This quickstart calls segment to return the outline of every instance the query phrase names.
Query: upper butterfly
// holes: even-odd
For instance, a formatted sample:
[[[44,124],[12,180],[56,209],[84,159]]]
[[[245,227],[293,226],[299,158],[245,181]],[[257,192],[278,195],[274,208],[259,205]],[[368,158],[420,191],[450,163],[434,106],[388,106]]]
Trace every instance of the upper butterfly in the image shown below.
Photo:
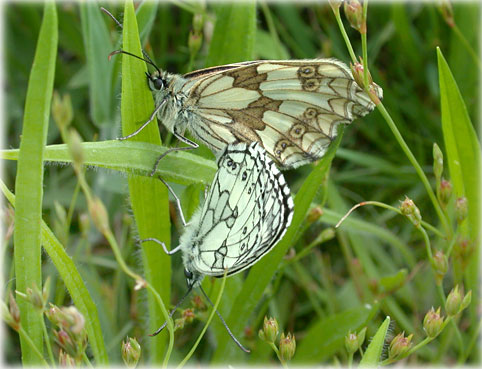
[[[155,112],[162,123],[179,139],[193,146],[198,146],[183,136],[186,128],[199,140],[216,152],[235,142],[260,142],[273,159],[283,168],[292,168],[314,161],[323,156],[332,140],[336,137],[338,124],[343,123],[347,124],[373,110],[375,106],[367,94],[355,81],[349,68],[341,61],[334,59],[315,59],[291,61],[251,61],[208,68],[192,72],[181,76],[158,70],[147,75],[149,86],[155,96],[156,106]],[[375,92],[380,99],[384,96],[382,89],[375,84]]]

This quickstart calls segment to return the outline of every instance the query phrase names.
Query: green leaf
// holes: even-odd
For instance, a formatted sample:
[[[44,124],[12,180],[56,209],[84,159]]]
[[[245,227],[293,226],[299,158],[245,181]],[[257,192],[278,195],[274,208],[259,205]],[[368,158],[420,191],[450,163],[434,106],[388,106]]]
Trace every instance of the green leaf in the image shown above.
[[[97,310],[96,305],[92,299],[72,259],[65,251],[62,245],[47,225],[42,219],[41,226],[41,242],[45,250],[51,259],[60,275],[75,305],[84,317],[89,342],[97,365],[104,365],[108,364],[108,360]],[[4,183],[0,179],[0,187],[3,193],[11,205],[15,208],[16,202],[16,198],[7,188]]]
[[[376,367],[379,363],[385,342],[386,335],[389,327],[390,322],[390,318],[388,315],[385,320],[377,331],[374,337],[373,337],[360,362],[360,366],[365,366]]]
[[[97,3],[93,2],[82,2],[80,6],[80,11],[82,27],[82,31],[86,53],[87,63],[89,78],[90,116],[96,125],[100,126],[106,124],[112,124],[113,118],[113,106],[114,102],[112,90],[112,76],[114,64],[108,60],[108,56],[113,48],[105,22],[104,17]]]
[[[142,142],[120,141],[101,141],[99,142],[88,142],[82,143],[84,164],[90,166],[94,166],[116,170],[124,173],[148,176],[150,173],[157,158],[168,150],[166,147]],[[167,154],[160,162],[156,173],[166,180],[186,185],[194,183],[206,184],[211,183],[217,169],[216,164],[212,161],[190,153],[181,151]],[[72,162],[67,146],[63,144],[45,146],[44,161],[68,163]],[[17,160],[19,153],[18,149],[0,151],[0,159]]]
[[[27,288],[32,288],[34,283],[38,287],[42,286],[41,267],[41,227],[43,190],[44,182],[43,159],[44,147],[46,143],[56,63],[58,40],[58,23],[55,2],[46,2],[34,59],[30,74],[24,111],[24,115],[15,186],[15,192],[17,196],[17,205],[15,215],[14,239],[15,277],[16,289],[24,294]],[[42,317],[34,306],[22,299],[18,299],[21,316],[21,324],[37,347],[43,353]],[[21,337],[22,359],[24,365],[39,364],[38,358],[25,340]]]
[[[256,6],[254,1],[250,0],[242,3],[228,2],[216,5],[216,22],[214,32],[206,62],[206,67],[244,61],[251,60],[253,56],[254,47],[256,32]]]
[[[133,176],[128,179],[130,197],[133,211],[139,233],[141,239],[151,237],[161,240],[169,249],[170,243],[170,226],[169,203],[167,189],[159,180]],[[145,78],[146,66],[144,62],[128,55],[122,54],[122,81],[121,104],[122,130],[124,134],[132,133],[143,123],[148,119],[154,110],[153,97],[147,86]],[[145,277],[160,294],[165,305],[170,303],[171,267],[170,257],[160,250],[158,245],[153,242],[144,242],[142,246],[142,257]],[[125,4],[123,31],[123,49],[136,55],[142,55],[137,23],[132,0],[127,0]],[[148,299],[149,322],[148,327],[149,333],[153,332],[164,322],[165,318],[159,306],[153,296],[149,294]],[[162,333],[149,341],[152,363],[158,363],[162,362],[166,345],[166,334]],[[161,144],[157,123],[155,120],[131,140]]]
[[[461,227],[461,231],[469,236],[474,244],[475,250],[471,263],[466,271],[469,283],[467,289],[478,290],[478,264],[480,249],[480,162],[480,147],[475,130],[471,122],[463,99],[447,63],[440,49],[437,49],[441,104],[442,126],[446,152],[446,160],[448,164],[451,179],[456,197],[465,196],[468,201],[468,218]],[[472,307],[478,299],[476,298]]]
[[[239,334],[243,329],[250,316],[263,295],[263,293],[277,270],[284,257],[296,238],[299,228],[304,220],[314,198],[329,169],[334,155],[343,135],[343,127],[340,127],[338,136],[325,155],[313,169],[298,192],[294,200],[294,213],[292,223],[281,241],[262,259],[253,266],[243,284],[243,288],[238,295],[232,306],[231,312],[226,321],[228,325],[234,334]],[[235,361],[236,357],[239,360],[242,351],[232,342],[225,331],[218,331],[218,346],[213,359],[214,363]]]
[[[345,337],[349,331],[357,331],[371,320],[378,310],[376,306],[359,306],[328,317],[324,319],[317,320],[307,329],[306,333],[297,348],[293,361],[294,364],[302,365],[318,363],[330,357],[344,346]]]

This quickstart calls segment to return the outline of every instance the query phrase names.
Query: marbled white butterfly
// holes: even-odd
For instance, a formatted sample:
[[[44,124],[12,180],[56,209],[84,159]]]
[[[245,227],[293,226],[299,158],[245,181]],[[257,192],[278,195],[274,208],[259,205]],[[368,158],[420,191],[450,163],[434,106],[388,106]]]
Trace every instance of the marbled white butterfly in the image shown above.
[[[259,142],[276,162],[283,168],[296,167],[318,159],[323,156],[327,148],[337,133],[337,125],[341,123],[347,124],[373,110],[375,106],[367,94],[355,81],[348,67],[341,61],[334,59],[312,59],[314,60],[251,61],[208,68],[192,72],[182,76],[162,71],[150,60],[145,60],[158,69],[147,76],[149,86],[155,95],[156,108],[149,120],[135,132],[121,139],[132,137],[145,127],[157,115],[161,122],[179,139],[194,148],[199,146],[183,136],[186,129],[198,140],[217,152],[225,148],[227,144],[238,142]],[[381,99],[384,91],[374,84],[377,96]]]
[[[222,277],[227,269],[228,276],[244,270],[254,264],[274,247],[283,236],[291,222],[293,214],[293,203],[289,189],[281,173],[258,142],[249,144],[241,143],[227,145],[217,159],[218,168],[203,205],[195,212],[180,239],[180,244],[170,252],[161,241],[151,238],[142,241],[154,241],[160,244],[166,253],[173,254],[181,249],[189,291],[199,286],[204,276]],[[242,347],[233,335],[229,332],[238,345]],[[162,330],[163,325],[155,334]]]

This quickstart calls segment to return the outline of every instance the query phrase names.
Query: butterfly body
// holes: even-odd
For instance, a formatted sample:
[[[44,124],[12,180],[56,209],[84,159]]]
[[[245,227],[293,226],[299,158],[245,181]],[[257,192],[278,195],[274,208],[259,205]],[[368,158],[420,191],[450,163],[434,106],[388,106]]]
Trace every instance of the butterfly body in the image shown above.
[[[149,86],[154,93],[157,107],[163,104],[157,115],[168,130],[177,135],[182,135],[187,128],[195,138],[212,149],[215,153],[221,151],[229,144],[239,142],[259,142],[273,159],[283,168],[296,167],[321,158],[336,135],[338,124],[347,124],[373,110],[375,106],[366,93],[356,84],[346,64],[334,59],[316,59],[292,61],[253,61],[208,68],[181,76],[158,71],[148,76]],[[376,85],[376,93],[380,99],[383,95],[382,89]]]
[[[217,161],[219,167],[203,206],[196,211],[181,238],[180,242],[188,285],[192,287],[197,286],[205,275],[222,277],[227,269],[228,275],[237,273],[251,266],[272,249],[284,234],[291,221],[293,213],[293,204],[288,187],[282,175],[258,143],[247,144],[240,143],[226,146]]]

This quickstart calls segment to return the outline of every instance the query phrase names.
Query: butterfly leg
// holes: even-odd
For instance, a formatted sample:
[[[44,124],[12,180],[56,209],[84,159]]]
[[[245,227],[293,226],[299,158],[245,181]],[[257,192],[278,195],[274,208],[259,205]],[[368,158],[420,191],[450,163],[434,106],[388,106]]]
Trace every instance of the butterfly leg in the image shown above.
[[[181,205],[180,200],[176,194],[164,179],[161,178],[163,177],[158,176],[158,178],[168,189],[171,194],[175,199],[179,214],[184,227],[188,226],[187,225],[182,209]]]
[[[179,251],[180,249],[180,245],[175,248],[171,250],[168,250],[164,243],[155,238],[145,238],[147,239],[142,239],[141,242],[144,243],[142,242],[152,241],[162,246],[162,247],[166,254],[171,255]]]
[[[128,139],[135,136],[145,128],[148,124],[154,120],[156,115],[164,105],[166,102],[165,100],[161,102],[155,109],[148,120],[139,128],[134,132],[126,136],[117,138],[117,140],[121,140],[120,141]]]
[[[200,146],[198,144],[190,140],[179,134],[174,130],[173,135],[180,141],[185,143],[190,146],[185,147],[181,147],[169,148],[168,150],[158,157],[150,174],[152,177],[155,173],[159,164],[160,160],[164,157],[169,153],[175,151],[184,151],[189,150],[196,149]]]

